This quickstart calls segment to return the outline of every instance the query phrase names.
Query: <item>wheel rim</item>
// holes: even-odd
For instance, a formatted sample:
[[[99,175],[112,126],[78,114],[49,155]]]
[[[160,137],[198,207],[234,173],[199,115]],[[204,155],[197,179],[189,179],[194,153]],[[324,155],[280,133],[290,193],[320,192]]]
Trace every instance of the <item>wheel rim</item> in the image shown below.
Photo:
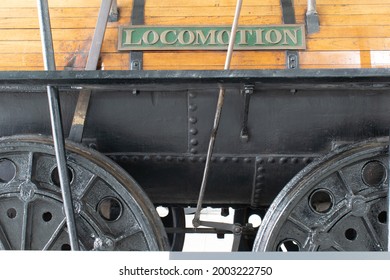
[[[319,161],[310,165],[293,178],[277,197],[270,207],[259,230],[254,246],[253,251],[371,251],[375,250],[382,251],[387,249],[387,214],[388,164],[387,141],[377,140],[378,141],[365,142],[345,147],[326,156]]]
[[[79,243],[82,250],[166,250],[168,245],[164,229],[154,207],[140,188],[119,166],[97,152],[72,143],[67,143],[67,152],[68,174],[70,178]],[[2,249],[31,250],[69,250],[70,248],[57,172],[53,146],[50,139],[37,136],[8,137],[0,140],[0,245]]]

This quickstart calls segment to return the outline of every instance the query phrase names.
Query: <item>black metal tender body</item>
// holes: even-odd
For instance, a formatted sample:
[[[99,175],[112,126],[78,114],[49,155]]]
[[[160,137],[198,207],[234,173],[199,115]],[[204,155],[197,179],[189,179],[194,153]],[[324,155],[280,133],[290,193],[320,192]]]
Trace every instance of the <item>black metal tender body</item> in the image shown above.
[[[110,158],[122,167],[143,189],[155,205],[174,206],[196,206],[219,88],[224,86],[226,94],[222,117],[210,168],[210,175],[203,206],[267,209],[284,186],[304,167],[342,145],[379,137],[388,136],[390,124],[390,71],[386,69],[370,69],[348,70],[332,70],[228,71],[86,71],[0,72],[0,136],[32,134],[51,135],[51,130],[46,93],[46,85],[58,86],[61,99],[61,106],[65,136],[69,132],[80,88],[93,89],[84,130],[83,143]]]

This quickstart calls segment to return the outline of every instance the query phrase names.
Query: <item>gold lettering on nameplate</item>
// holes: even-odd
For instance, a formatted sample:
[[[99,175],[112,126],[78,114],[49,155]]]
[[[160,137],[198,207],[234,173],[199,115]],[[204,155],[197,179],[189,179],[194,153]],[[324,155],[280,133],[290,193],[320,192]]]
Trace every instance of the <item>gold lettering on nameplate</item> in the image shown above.
[[[119,28],[118,50],[222,50],[227,49],[231,31],[229,26],[210,26],[204,27],[190,26],[180,27],[172,26],[168,27],[156,26],[128,26]],[[252,26],[243,26],[239,27],[236,34],[235,47],[236,50],[272,49],[306,49],[304,25],[293,24],[292,25]]]

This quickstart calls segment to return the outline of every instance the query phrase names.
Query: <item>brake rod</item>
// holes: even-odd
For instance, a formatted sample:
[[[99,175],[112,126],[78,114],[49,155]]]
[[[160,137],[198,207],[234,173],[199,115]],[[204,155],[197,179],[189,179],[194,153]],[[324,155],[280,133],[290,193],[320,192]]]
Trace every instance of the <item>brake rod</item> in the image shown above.
[[[50,114],[52,132],[56,159],[64,207],[70,243],[72,250],[79,250],[78,240],[72,199],[69,179],[67,172],[67,166],[65,152],[65,143],[63,133],[62,121],[61,116],[59,95],[58,88],[53,86],[47,85],[47,91]],[[48,2],[47,0],[37,0],[38,12],[42,45],[44,65],[44,69],[47,71],[55,71],[56,69],[51,30]]]
[[[224,103],[225,89],[222,84],[220,87],[216,110],[213,126],[211,133],[206,160],[202,181],[195,214],[192,222],[194,227],[200,227],[200,213],[202,208],[205,190],[206,190],[207,181],[210,167],[211,158],[213,151],[220,121],[222,109]],[[234,46],[240,13],[242,4],[242,0],[237,0],[236,8],[230,36],[229,41],[228,49],[224,66],[224,70],[229,70],[231,62]]]

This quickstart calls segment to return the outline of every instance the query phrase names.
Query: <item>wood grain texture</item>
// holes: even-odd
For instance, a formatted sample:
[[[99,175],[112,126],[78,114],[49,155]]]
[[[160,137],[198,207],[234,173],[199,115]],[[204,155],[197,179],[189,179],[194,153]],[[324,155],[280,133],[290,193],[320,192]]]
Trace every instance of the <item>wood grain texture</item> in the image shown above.
[[[390,67],[390,23],[390,0],[318,0],[317,5],[320,21],[320,32],[307,36],[307,51],[299,51],[301,68],[351,68]],[[0,8],[0,70],[43,70],[43,66],[36,5],[36,0],[1,0]],[[95,26],[101,0],[49,0],[54,46],[58,69],[84,69]],[[236,0],[198,0],[194,1],[172,0],[147,0],[145,8],[145,25],[230,25],[233,19]],[[162,52],[150,51],[144,53],[144,69],[149,70],[159,69],[176,70],[223,69],[225,51],[192,51]],[[118,0],[120,15],[119,23],[108,23],[100,60],[99,68],[110,70],[124,70],[129,68],[129,52],[117,52],[117,26],[130,24],[132,0]],[[239,25],[282,24],[280,0],[246,0],[242,9]],[[285,51],[236,51],[233,57],[231,69],[285,69]],[[298,23],[304,23],[307,0],[294,0],[296,19]]]

